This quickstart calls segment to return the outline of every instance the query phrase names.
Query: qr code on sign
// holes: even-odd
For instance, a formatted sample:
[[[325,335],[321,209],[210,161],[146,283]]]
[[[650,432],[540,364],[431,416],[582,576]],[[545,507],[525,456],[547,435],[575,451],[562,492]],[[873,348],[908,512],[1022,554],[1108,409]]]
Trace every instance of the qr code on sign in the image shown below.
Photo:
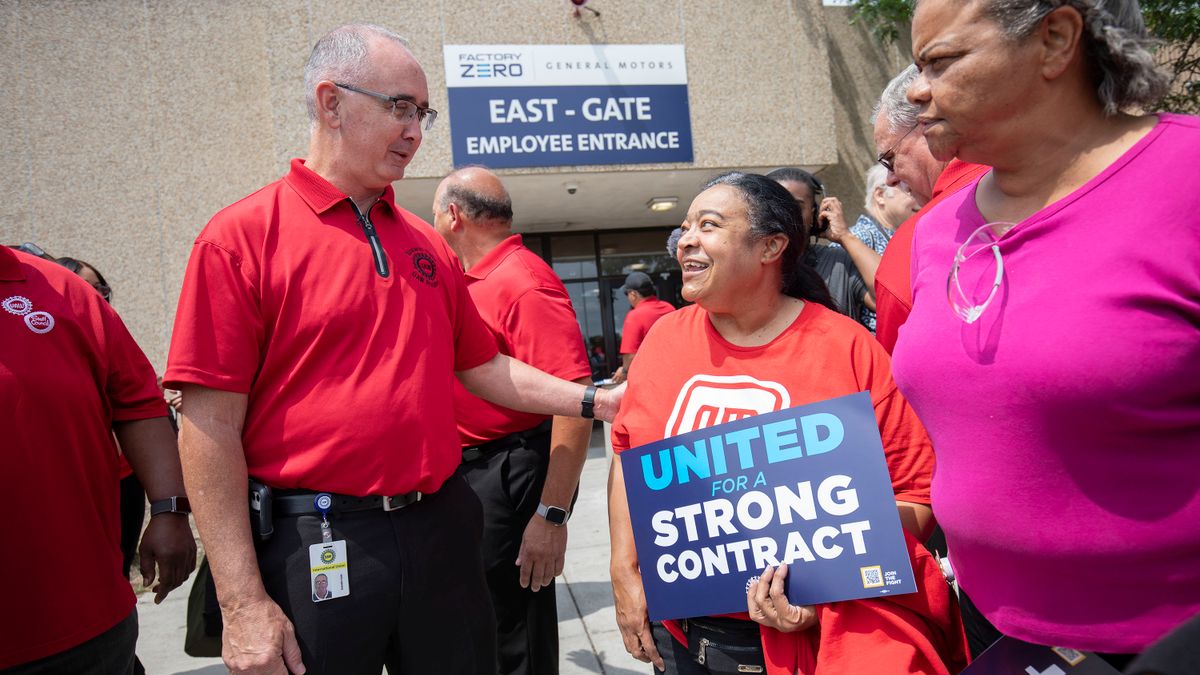
[[[877,566],[861,567],[860,571],[864,588],[872,588],[885,586],[882,573],[881,566]]]

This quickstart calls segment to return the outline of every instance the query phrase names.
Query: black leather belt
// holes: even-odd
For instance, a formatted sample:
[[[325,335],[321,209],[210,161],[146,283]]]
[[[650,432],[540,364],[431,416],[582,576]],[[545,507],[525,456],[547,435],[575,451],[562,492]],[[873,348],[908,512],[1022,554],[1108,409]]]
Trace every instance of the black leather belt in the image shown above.
[[[344,513],[377,509],[385,511],[395,511],[419,502],[425,495],[417,490],[408,493],[386,496],[376,495],[361,497],[329,493],[332,499],[331,513]],[[282,495],[277,492],[272,499],[272,506],[275,516],[315,515],[319,513],[314,503],[316,496],[322,493],[289,491]]]
[[[750,620],[737,619],[730,617],[709,617],[692,618],[679,620],[678,624],[683,632],[687,633],[694,628],[716,633],[738,635],[759,635],[758,624]]]
[[[469,463],[474,462],[499,452],[511,450],[525,445],[525,441],[550,432],[552,427],[552,420],[548,419],[535,427],[525,431],[513,433],[497,439],[475,446],[463,448],[463,463]]]

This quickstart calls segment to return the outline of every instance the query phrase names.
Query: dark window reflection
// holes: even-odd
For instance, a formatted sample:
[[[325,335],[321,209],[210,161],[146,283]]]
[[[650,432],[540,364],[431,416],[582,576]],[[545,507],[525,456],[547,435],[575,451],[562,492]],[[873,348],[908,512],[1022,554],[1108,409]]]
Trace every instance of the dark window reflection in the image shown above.
[[[678,272],[678,266],[674,259],[667,255],[665,247],[670,229],[619,233],[600,233],[599,239],[602,274],[606,276],[611,275],[624,275],[634,271],[642,271],[654,277],[662,273]]]
[[[551,245],[553,255],[552,266],[557,275],[564,281],[573,279],[596,278],[595,248],[593,235],[589,233],[584,235],[566,236],[554,236]]]

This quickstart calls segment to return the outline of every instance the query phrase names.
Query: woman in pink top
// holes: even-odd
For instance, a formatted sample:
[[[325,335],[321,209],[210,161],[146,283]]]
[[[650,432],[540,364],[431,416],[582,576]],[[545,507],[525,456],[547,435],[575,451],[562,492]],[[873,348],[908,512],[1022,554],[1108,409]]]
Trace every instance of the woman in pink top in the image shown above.
[[[933,156],[989,165],[995,169],[927,214],[914,234],[912,316],[901,330],[894,356],[895,381],[926,424],[938,455],[932,502],[963,590],[998,631],[1030,642],[1108,653],[1117,665],[1200,610],[1200,119],[1185,116],[1132,114],[1164,93],[1167,81],[1154,67],[1136,0],[920,0],[913,22],[913,50],[921,75],[909,90]]]

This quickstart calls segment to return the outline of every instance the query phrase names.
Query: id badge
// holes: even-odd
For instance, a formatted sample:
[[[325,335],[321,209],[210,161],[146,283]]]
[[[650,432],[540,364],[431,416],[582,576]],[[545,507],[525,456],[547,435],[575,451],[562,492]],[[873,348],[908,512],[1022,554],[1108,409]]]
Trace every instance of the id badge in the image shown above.
[[[320,602],[349,595],[348,564],[345,540],[339,540],[310,545],[310,584],[313,602]]]

